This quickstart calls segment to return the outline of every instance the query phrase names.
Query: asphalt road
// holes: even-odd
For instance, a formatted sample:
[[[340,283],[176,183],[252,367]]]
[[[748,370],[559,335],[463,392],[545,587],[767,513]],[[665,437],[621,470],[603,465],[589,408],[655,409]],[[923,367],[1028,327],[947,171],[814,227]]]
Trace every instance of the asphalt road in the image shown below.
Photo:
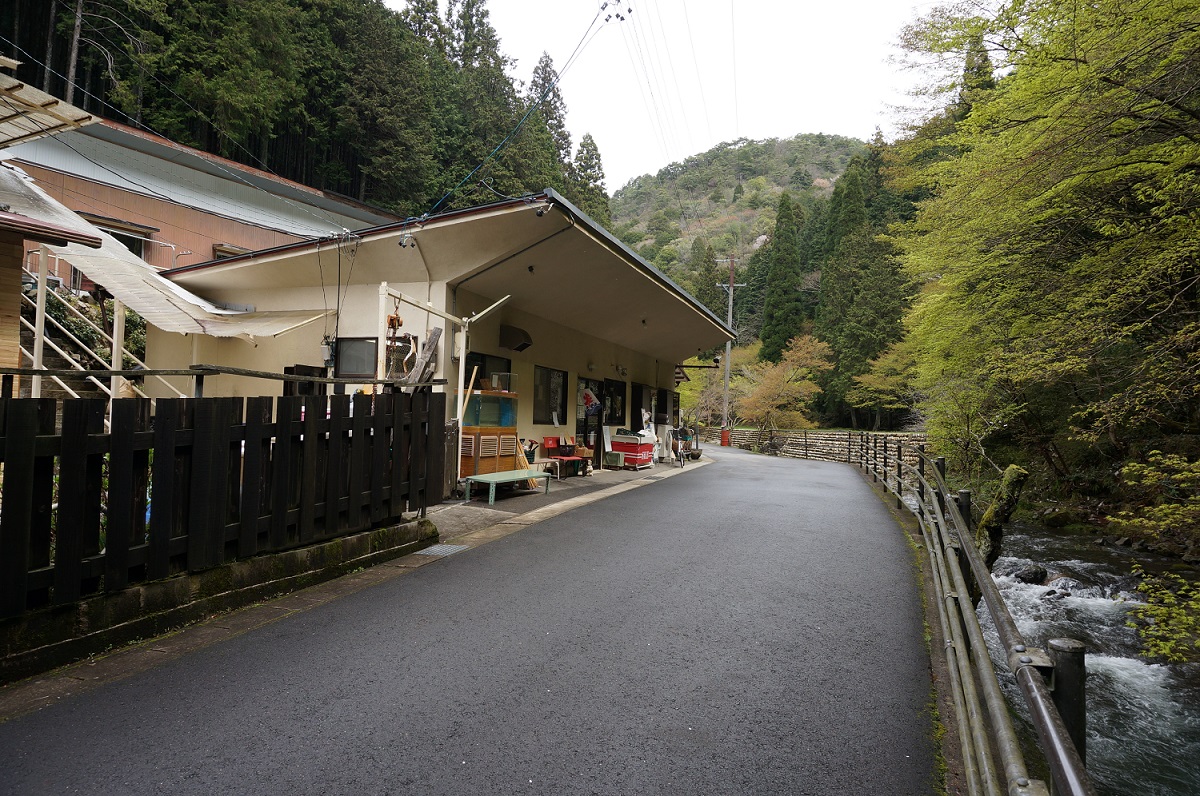
[[[931,790],[930,677],[912,556],[897,525],[856,473],[847,466],[755,456],[735,450],[705,448],[718,461],[565,513],[503,538],[0,725],[0,794],[792,794],[928,794]]]

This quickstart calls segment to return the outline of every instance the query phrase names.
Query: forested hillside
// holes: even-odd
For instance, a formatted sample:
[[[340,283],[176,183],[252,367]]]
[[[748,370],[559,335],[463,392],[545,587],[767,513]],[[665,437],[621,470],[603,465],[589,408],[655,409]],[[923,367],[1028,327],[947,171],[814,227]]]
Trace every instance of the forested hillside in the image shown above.
[[[736,282],[743,285],[735,291],[734,322],[742,347],[762,342],[756,356],[761,362],[780,363],[791,340],[809,334],[827,347],[830,362],[818,378],[821,388],[812,395],[813,416],[826,424],[875,426],[902,422],[910,414],[906,406],[854,382],[903,334],[901,319],[910,291],[894,247],[878,238],[893,224],[912,216],[912,196],[885,183],[887,145],[878,137],[870,145],[847,137],[804,133],[791,139],[729,142],[635,180],[617,191],[612,200],[615,232],[634,249],[682,285],[721,318],[727,313],[728,294],[717,283],[728,284],[729,260],[734,260]],[[745,419],[758,423],[762,418],[742,413]],[[757,383],[740,385],[749,394]]]
[[[590,135],[572,140],[553,63],[545,56],[523,82],[515,84],[483,0],[452,0],[442,17],[436,0],[415,0],[400,14],[373,0],[8,0],[0,5],[0,52],[22,62],[16,76],[101,116],[138,126],[172,139],[312,185],[409,215],[466,206],[553,187],[603,222],[609,220],[601,157]]]
[[[739,140],[720,144],[708,151],[668,165],[655,174],[638,177],[616,191],[611,201],[615,233],[644,257],[698,295],[702,286],[695,283],[698,265],[690,260],[691,246],[700,238],[721,258],[735,258],[743,262],[768,238],[774,226],[776,206],[785,189],[809,204],[830,197],[833,181],[845,170],[852,156],[865,150],[863,141],[834,135],[806,134],[787,139]]]

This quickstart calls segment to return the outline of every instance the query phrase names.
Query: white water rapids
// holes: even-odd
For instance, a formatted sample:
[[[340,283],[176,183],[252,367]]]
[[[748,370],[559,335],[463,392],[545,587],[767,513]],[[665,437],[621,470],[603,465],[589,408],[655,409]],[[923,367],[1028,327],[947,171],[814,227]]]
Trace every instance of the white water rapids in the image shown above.
[[[1087,767],[1103,796],[1195,796],[1200,793],[1200,665],[1156,664],[1139,658],[1137,632],[1126,624],[1130,609],[1140,600],[1135,579],[1128,575],[1131,562],[1154,557],[1124,549],[1096,546],[1093,537],[1018,526],[1006,532],[1002,556],[994,568],[994,578],[1022,635],[1030,645],[1043,648],[1051,637],[1075,638],[1087,644]],[[1011,574],[1032,563],[1046,568],[1049,580],[1045,585],[1023,583]],[[1027,714],[1013,678],[1001,679],[1010,702],[1024,719]],[[999,641],[985,609],[978,611],[995,660],[999,660]]]

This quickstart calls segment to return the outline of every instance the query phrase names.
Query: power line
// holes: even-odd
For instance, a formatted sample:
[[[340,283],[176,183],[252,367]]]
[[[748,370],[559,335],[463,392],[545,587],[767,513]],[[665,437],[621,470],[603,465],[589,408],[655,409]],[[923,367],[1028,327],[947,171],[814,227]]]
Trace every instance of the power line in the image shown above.
[[[686,0],[679,0],[683,12],[688,33],[688,39],[692,55],[693,64],[699,90],[706,123],[706,129],[710,142],[712,139],[711,118],[708,109],[704,82],[701,77],[695,46],[695,41],[690,22],[690,16],[687,11]]]
[[[740,123],[738,109],[738,88],[737,65],[736,38],[736,23],[735,0],[730,0],[730,34],[732,62],[731,68],[733,77],[733,105],[735,124],[735,138],[740,137]]]
[[[515,126],[485,158],[453,188],[444,195],[425,215],[426,217],[431,215],[486,165],[496,157],[505,146],[521,129],[530,116],[543,104],[553,89],[557,87],[562,78],[584,47],[585,43],[590,43],[589,35],[609,3],[605,2],[599,8],[595,16],[581,37],[563,69],[547,87],[537,101],[531,104],[525,113]]]

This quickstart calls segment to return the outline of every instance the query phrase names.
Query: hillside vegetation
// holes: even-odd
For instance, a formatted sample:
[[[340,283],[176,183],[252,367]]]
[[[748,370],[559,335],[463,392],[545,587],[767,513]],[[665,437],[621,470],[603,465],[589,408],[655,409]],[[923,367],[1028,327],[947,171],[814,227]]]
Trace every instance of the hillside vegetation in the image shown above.
[[[8,0],[0,4],[0,53],[21,62],[16,77],[92,112],[311,186],[349,196],[408,216],[443,211],[554,187],[603,224],[609,221],[601,154],[590,134],[574,138],[566,127],[566,105],[557,88],[558,73],[547,55],[529,73],[514,81],[484,0],[411,0],[402,13],[373,0],[111,0],[105,2]]]
[[[687,260],[693,243],[700,238],[721,258],[733,257],[744,262],[766,240],[774,228],[778,199],[785,189],[809,202],[830,196],[834,180],[845,171],[853,155],[863,153],[866,143],[853,138],[819,133],[798,135],[790,139],[738,140],[719,144],[708,151],[666,166],[655,174],[635,178],[614,193],[611,203],[614,232],[646,259],[695,292],[696,268]]]

